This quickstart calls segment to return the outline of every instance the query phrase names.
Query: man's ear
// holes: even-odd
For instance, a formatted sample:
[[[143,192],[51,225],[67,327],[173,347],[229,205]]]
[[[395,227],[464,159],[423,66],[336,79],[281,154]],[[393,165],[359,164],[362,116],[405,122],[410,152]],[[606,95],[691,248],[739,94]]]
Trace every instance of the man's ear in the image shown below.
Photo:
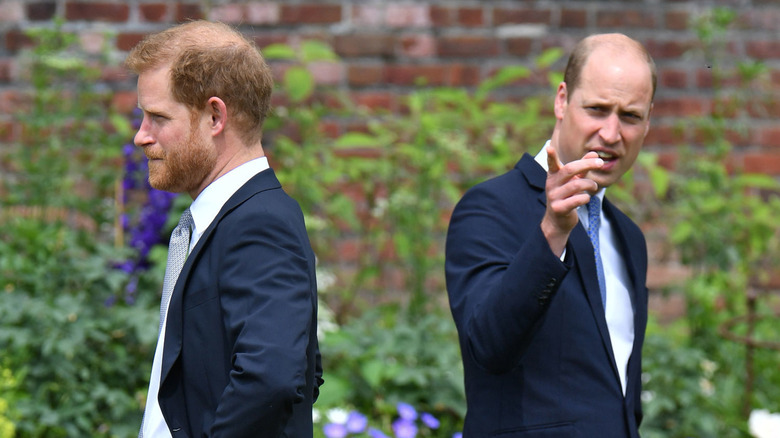
[[[210,97],[207,103],[207,111],[211,121],[210,126],[211,132],[213,136],[218,135],[223,132],[226,126],[228,117],[226,106],[223,100],[218,97]]]
[[[565,82],[561,82],[558,87],[555,98],[554,107],[554,112],[557,119],[560,120],[562,119],[565,113],[568,103],[568,93],[567,86]]]

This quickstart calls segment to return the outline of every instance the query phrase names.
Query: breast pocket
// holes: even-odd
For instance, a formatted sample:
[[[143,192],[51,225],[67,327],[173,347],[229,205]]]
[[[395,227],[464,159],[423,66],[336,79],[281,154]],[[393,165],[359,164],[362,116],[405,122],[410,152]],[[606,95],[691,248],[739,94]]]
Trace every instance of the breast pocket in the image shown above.
[[[214,288],[203,288],[198,290],[192,291],[188,291],[185,293],[183,305],[185,311],[192,309],[217,298],[217,290]]]

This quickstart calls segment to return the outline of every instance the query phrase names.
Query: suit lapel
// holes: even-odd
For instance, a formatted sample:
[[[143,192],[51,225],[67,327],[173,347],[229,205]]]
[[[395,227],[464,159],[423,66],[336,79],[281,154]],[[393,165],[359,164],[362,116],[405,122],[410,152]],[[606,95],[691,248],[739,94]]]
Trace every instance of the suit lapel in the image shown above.
[[[170,371],[181,353],[183,333],[183,296],[194,265],[206,247],[214,230],[223,217],[255,194],[267,190],[282,187],[271,168],[257,174],[241,187],[231,196],[211,223],[201,236],[186,260],[173,291],[168,311],[166,327],[164,350],[161,371],[161,382],[164,382]]]

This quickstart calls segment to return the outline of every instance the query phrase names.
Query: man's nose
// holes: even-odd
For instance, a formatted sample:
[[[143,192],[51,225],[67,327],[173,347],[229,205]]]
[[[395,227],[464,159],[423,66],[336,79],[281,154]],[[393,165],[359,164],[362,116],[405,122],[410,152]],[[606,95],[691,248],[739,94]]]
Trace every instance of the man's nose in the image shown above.
[[[613,113],[606,117],[600,130],[599,134],[603,141],[607,144],[612,144],[616,143],[620,140],[621,136],[621,128],[620,121],[618,115]]]

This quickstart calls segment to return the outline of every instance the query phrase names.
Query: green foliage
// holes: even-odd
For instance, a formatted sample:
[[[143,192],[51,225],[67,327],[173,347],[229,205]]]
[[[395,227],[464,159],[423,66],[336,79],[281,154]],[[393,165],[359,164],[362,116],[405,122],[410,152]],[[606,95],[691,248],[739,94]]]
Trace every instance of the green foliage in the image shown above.
[[[324,368],[327,370],[326,383],[316,407],[321,410],[348,405],[361,412],[368,414],[372,421],[386,430],[390,430],[390,424],[396,412],[396,404],[403,401],[433,414],[442,421],[442,426],[434,436],[450,436],[460,428],[460,421],[465,413],[465,405],[462,370],[457,336],[449,313],[433,312],[414,319],[399,311],[398,306],[384,306],[366,312],[335,332],[328,333],[320,342]]]
[[[110,94],[94,86],[100,70],[90,66],[93,61],[76,46],[77,38],[56,28],[30,32],[39,45],[19,58],[30,78],[29,107],[21,108],[15,120],[24,135],[4,152],[1,184],[4,196],[0,202],[0,294],[0,348],[3,368],[12,371],[14,385],[0,385],[0,399],[8,402],[10,408],[0,412],[15,423],[17,437],[63,437],[67,436],[124,437],[136,436],[141,416],[142,399],[148,380],[148,363],[155,337],[156,313],[150,310],[151,303],[143,301],[134,306],[111,305],[113,298],[122,294],[129,275],[114,267],[131,255],[129,251],[114,246],[114,189],[121,162],[118,158],[123,140],[129,136],[129,122],[109,111]]]

